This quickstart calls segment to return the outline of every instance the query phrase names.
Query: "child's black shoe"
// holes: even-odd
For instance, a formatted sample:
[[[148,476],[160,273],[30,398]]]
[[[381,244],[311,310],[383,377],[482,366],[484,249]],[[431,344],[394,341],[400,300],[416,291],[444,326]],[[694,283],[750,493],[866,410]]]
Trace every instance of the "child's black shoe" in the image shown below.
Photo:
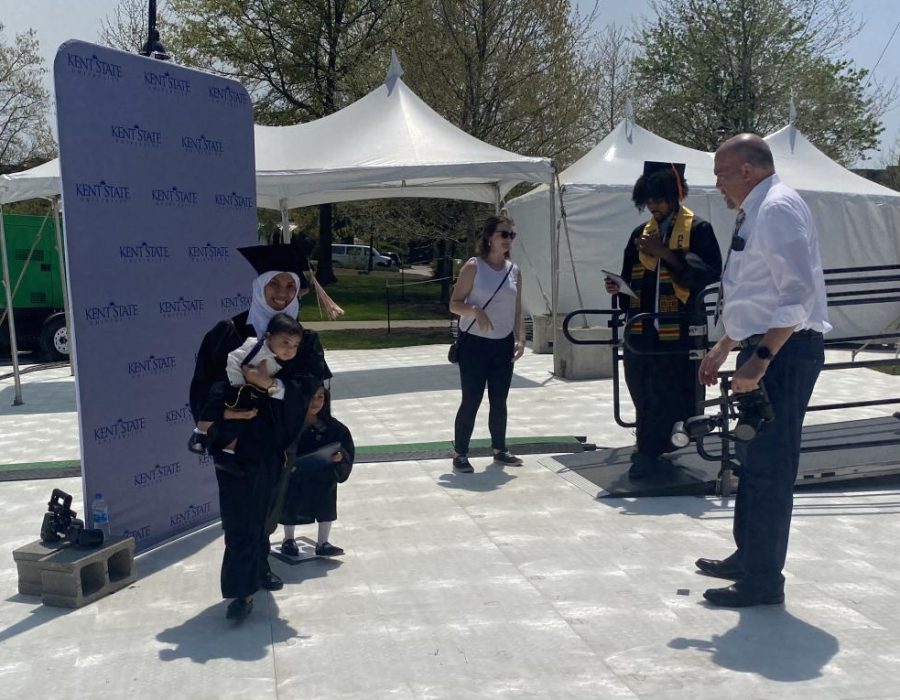
[[[207,442],[208,438],[207,434],[198,432],[195,429],[192,433],[187,444],[188,450],[194,454],[203,455],[207,454]]]

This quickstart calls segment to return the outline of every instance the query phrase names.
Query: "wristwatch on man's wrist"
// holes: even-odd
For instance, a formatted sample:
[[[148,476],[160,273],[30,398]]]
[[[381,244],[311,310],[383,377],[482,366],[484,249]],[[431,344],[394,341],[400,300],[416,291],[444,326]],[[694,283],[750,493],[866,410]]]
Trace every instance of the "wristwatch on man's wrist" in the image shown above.
[[[761,360],[770,361],[774,358],[773,354],[769,348],[763,345],[758,345],[755,351],[755,356]]]

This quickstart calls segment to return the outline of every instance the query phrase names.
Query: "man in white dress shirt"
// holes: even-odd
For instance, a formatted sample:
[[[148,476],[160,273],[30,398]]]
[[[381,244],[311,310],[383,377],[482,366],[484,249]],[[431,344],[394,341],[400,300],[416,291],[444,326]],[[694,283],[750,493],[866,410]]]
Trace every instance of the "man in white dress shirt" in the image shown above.
[[[738,209],[733,247],[723,275],[725,334],[700,363],[699,379],[709,386],[718,382],[718,372],[732,349],[741,346],[731,384],[733,393],[749,392],[764,384],[775,412],[775,418],[753,441],[737,445],[737,455],[741,464],[733,530],[736,551],[723,560],[699,559],[696,564],[703,574],[736,581],[732,586],[707,590],[703,595],[712,605],[737,607],[784,602],[784,578],[782,572],[786,557],[804,414],[824,360],[823,334],[832,329],[827,320],[826,296],[816,230],[809,209],[801,197],[778,178],[769,146],[756,134],[740,134],[725,142],[716,152],[714,166],[718,187],[730,208]]]

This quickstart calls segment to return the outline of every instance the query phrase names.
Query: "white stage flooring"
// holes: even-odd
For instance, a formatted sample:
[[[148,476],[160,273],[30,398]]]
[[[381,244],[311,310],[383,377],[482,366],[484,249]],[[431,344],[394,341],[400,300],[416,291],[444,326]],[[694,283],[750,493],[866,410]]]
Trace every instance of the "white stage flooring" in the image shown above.
[[[226,621],[217,583],[223,543],[218,524],[139,557],[136,584],[77,611],[43,607],[37,599],[18,595],[12,550],[35,539],[50,490],[56,485],[80,498],[80,481],[75,479],[0,482],[0,697],[133,698],[493,698],[808,698],[818,700],[900,698],[900,482],[798,494],[787,571],[786,605],[737,611],[706,608],[700,593],[720,582],[694,574],[693,559],[730,552],[731,503],[713,498],[595,499],[596,487],[570,474],[556,474],[541,456],[527,456],[523,467],[501,469],[475,458],[475,475],[453,475],[446,460],[361,464],[340,490],[339,515],[331,540],[348,551],[344,558],[289,565],[272,560],[287,585],[273,594],[259,592],[252,616],[238,629]],[[445,362],[446,345],[391,350],[330,352],[336,412],[362,445],[449,440],[458,397],[456,370]],[[550,376],[551,358],[529,354],[518,364],[510,404],[510,436],[582,435],[603,446],[628,445],[633,436],[612,422],[610,381],[568,382]],[[65,369],[24,375],[24,406],[12,407],[12,379],[0,382],[0,464],[78,459],[73,381]],[[814,403],[900,395],[900,378],[861,369],[822,375]],[[889,415],[898,407],[880,407],[810,415],[810,423]],[[485,406],[475,437],[487,437]],[[845,360],[847,353],[829,352],[829,361]]]

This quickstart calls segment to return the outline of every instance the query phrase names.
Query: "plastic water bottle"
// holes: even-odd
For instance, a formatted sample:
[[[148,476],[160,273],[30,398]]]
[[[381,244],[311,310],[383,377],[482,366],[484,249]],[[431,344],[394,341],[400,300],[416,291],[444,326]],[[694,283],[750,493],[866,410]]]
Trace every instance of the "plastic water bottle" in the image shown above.
[[[110,536],[110,528],[108,507],[101,492],[97,492],[91,505],[92,522],[93,528],[101,530],[106,538]]]

